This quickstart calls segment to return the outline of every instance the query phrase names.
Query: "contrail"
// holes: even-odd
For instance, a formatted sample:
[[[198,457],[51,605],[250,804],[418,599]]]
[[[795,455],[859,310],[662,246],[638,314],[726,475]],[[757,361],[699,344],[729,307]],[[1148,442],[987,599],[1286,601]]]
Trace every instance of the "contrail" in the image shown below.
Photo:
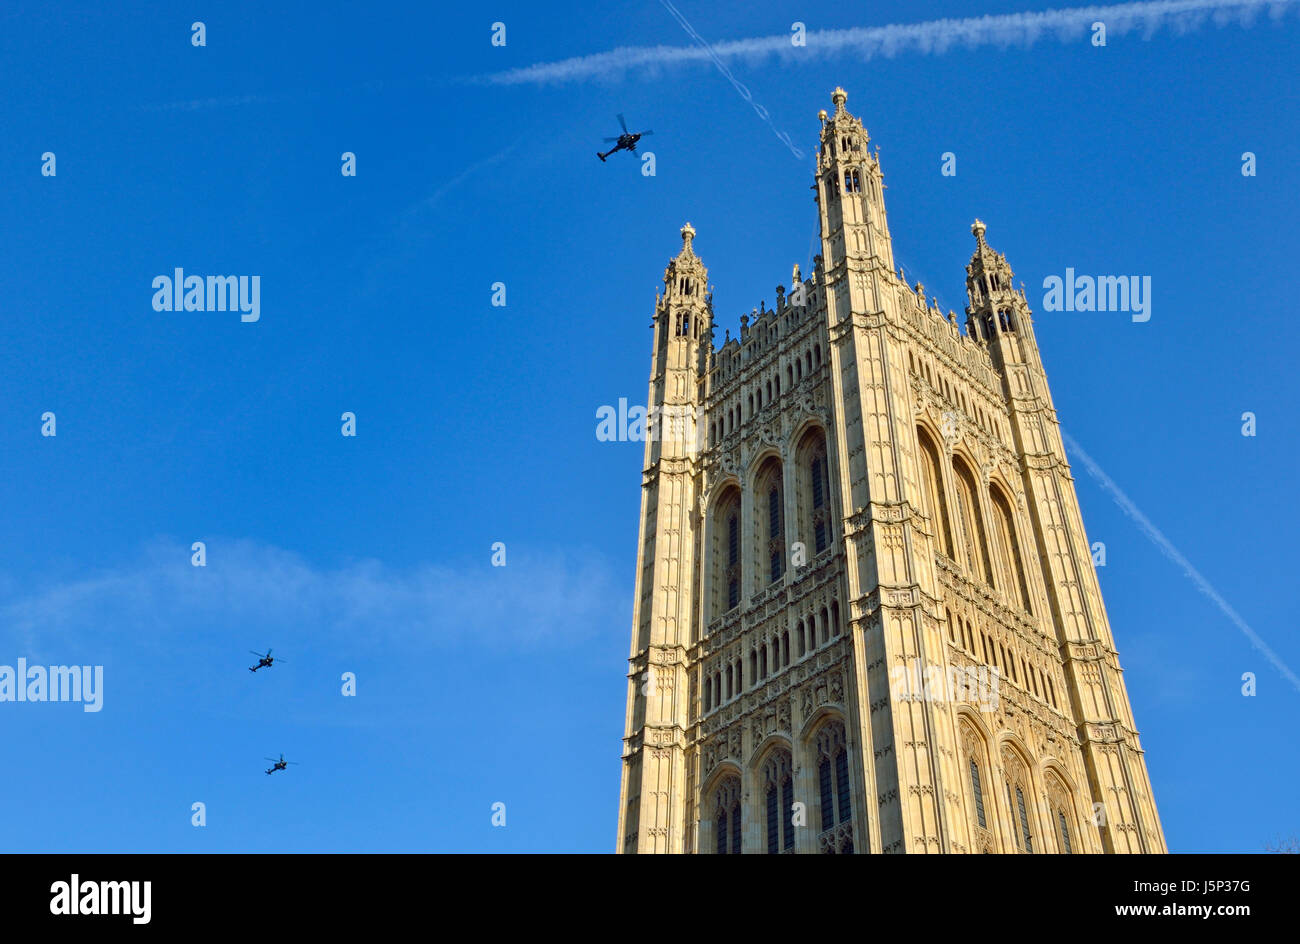
[[[482,169],[497,163],[506,157],[519,146],[519,142],[514,142],[503,149],[470,165],[454,177],[443,184],[429,197],[417,206],[426,210],[434,205],[448,192],[456,187],[462,182]]]
[[[1225,600],[1213,587],[1134,504],[1072,437],[1061,430],[1062,438],[1068,450],[1083,462],[1091,476],[1107,490],[1127,516],[1132,519],[1165,556],[1181,568],[1185,574],[1247,637],[1250,641],[1296,689],[1300,691],[1300,679]]]
[[[1249,27],[1260,12],[1266,10],[1272,19],[1280,19],[1299,0],[1153,0],[1141,2],[931,21],[918,23],[807,32],[805,47],[794,47],[791,33],[730,41],[706,46],[664,46],[620,47],[610,51],[528,66],[480,76],[470,81],[501,85],[546,84],[617,78],[629,72],[645,73],[686,65],[737,58],[757,62],[772,55],[791,63],[813,57],[856,56],[863,62],[879,56],[889,58],[905,54],[940,55],[955,46],[967,48],[986,46],[1031,46],[1045,37],[1054,36],[1061,41],[1074,39],[1088,32],[1094,22],[1104,22],[1108,39],[1139,30],[1144,41],[1163,28],[1180,35],[1198,30],[1210,19],[1217,27],[1236,22]]]
[[[659,0],[662,4],[687,33],[709,56],[720,73],[725,77],[741,96],[768,125],[774,133],[787,147],[796,159],[802,160],[804,156],[803,152],[793,144],[788,134],[777,129],[773,123],[766,109],[754,101],[750,92],[746,86],[740,83],[715,52],[713,48],[694,28],[669,0]]]

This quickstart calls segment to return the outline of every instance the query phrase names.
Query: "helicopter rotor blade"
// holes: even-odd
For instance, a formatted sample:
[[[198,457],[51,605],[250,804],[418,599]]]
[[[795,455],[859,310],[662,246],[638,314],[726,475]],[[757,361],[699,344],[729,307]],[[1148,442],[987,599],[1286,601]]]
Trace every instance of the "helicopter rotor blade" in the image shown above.
[[[640,132],[639,137],[651,136],[655,133],[651,130]]]
[[[617,114],[617,118],[624,133],[629,133],[622,113]]]
[[[275,758],[265,757],[264,756],[264,760],[270,761],[274,763],[276,760]]]
[[[264,657],[263,654],[252,650],[248,651],[260,658]]]

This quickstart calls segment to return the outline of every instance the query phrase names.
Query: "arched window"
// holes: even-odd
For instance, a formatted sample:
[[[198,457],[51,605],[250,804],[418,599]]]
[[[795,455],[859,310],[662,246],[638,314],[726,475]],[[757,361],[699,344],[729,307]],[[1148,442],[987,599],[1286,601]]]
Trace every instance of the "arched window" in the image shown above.
[[[821,429],[811,428],[801,437],[796,448],[797,476],[796,504],[799,521],[798,528],[798,539],[807,542],[811,539],[813,553],[818,554],[830,547],[834,536],[831,487],[825,435]]]
[[[725,488],[714,507],[710,545],[712,590],[711,594],[712,618],[719,618],[739,605],[741,592],[742,555],[741,532],[741,500],[739,488],[732,485]]]
[[[851,788],[845,730],[842,722],[832,721],[819,728],[815,737],[817,764],[818,801],[821,833],[819,840],[822,853],[853,853],[854,831]]]
[[[956,492],[957,529],[963,543],[967,567],[971,573],[982,575],[989,586],[993,586],[992,570],[989,566],[986,539],[973,476],[964,462],[955,456],[954,465]]]
[[[968,796],[969,802],[965,804],[971,827],[972,852],[984,854],[998,853],[999,849],[996,824],[991,821],[996,817],[996,802],[991,802],[985,791],[985,779],[988,772],[984,739],[966,718],[959,720],[958,730],[961,746],[961,755],[966,764],[966,775],[969,788]]]
[[[715,850],[717,854],[741,854],[742,821],[741,802],[741,786],[739,778],[732,776],[724,779],[714,791],[714,810]]]
[[[793,809],[793,783],[791,754],[783,749],[774,752],[763,765],[763,775],[765,806],[765,830],[768,854],[776,854],[794,849]]]
[[[953,557],[951,532],[938,452],[929,436],[922,430],[918,428],[918,440],[921,465],[920,473],[927,512],[933,522],[939,549],[945,556]]]
[[[1074,827],[1073,804],[1070,791],[1066,786],[1064,781],[1056,771],[1049,769],[1045,776],[1045,782],[1050,820],[1057,839],[1058,849],[1064,854],[1073,854],[1073,839],[1076,834]]]
[[[707,712],[711,710],[712,706],[711,693],[712,695],[712,678],[706,676],[704,683],[704,711]]]
[[[1002,765],[1006,778],[1006,792],[1010,825],[1017,848],[1027,853],[1034,853],[1032,821],[1033,813],[1026,799],[1026,792],[1032,793],[1029,786],[1028,771],[1028,761],[1023,761],[1019,752],[1012,748],[1010,744],[1004,744],[1001,751]]]
[[[1030,600],[1013,517],[1010,505],[999,488],[991,487],[990,495],[1003,582],[1007,595],[1017,600],[1026,611],[1032,614]]]
[[[838,602],[833,600],[830,609],[831,633],[832,637],[838,637],[841,631],[840,626]]]
[[[804,635],[804,625],[802,619],[797,623],[796,632],[797,654],[799,658],[803,657],[806,651],[806,647]]]
[[[779,580],[784,574],[786,552],[783,501],[784,491],[781,464],[775,457],[769,457],[762,465],[756,478],[755,495],[759,505],[758,511],[759,517],[757,533],[766,535],[767,540],[761,543],[762,555],[756,562],[756,574],[761,575],[759,589]]]

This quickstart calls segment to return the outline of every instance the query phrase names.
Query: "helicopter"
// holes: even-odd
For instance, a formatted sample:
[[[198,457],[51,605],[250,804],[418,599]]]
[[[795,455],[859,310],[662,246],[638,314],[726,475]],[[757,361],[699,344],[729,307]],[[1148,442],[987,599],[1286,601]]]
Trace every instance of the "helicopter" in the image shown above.
[[[635,154],[637,142],[644,136],[652,135],[653,131],[649,130],[638,133],[630,133],[627,128],[623,114],[619,113],[617,117],[623,132],[619,137],[605,137],[604,142],[617,142],[614,147],[605,153],[598,152],[598,156],[603,163],[607,157],[620,150],[627,150]]]
[[[255,672],[264,667],[271,667],[276,660],[271,654],[272,650],[268,648],[266,655],[250,649],[250,653],[258,657],[259,661],[257,665],[249,668],[249,672]]]
[[[278,761],[274,758],[267,757],[263,758],[272,762],[273,766],[264,772],[268,775],[280,770],[285,770],[289,764],[298,765],[298,762],[287,762],[284,758],[283,754],[281,754]]]

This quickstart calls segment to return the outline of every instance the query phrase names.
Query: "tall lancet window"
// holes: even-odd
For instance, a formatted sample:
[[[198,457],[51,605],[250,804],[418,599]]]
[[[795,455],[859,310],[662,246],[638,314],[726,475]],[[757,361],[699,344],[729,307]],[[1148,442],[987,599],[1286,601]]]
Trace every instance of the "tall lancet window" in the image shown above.
[[[950,558],[954,556],[948,510],[939,461],[939,454],[929,436],[922,430],[918,429],[918,437],[921,465],[920,471],[927,512],[931,519],[939,550]]]
[[[761,575],[757,585],[759,589],[777,581],[783,576],[786,558],[783,474],[780,461],[774,456],[764,461],[756,477],[755,490],[756,534],[765,536],[766,540],[761,543],[761,553],[756,555],[756,575]]]
[[[793,810],[793,782],[791,753],[778,749],[763,766],[765,813],[765,831],[768,854],[776,854],[794,849]]]
[[[779,489],[774,484],[770,489],[768,495],[768,510],[770,549],[770,566],[769,581],[774,582],[781,577],[784,553],[784,549],[781,545],[780,509],[781,497]]]
[[[1022,760],[1022,756],[1008,745],[1004,744],[1001,754],[1006,786],[1007,805],[1010,816],[1010,825],[1016,847],[1027,853],[1034,853],[1033,811],[1026,797],[1026,791],[1031,793],[1029,785],[1028,762]]]
[[[807,542],[811,539],[815,554],[830,548],[833,537],[832,499],[826,441],[822,430],[814,428],[808,430],[799,441],[796,453],[798,468],[796,499],[798,522],[797,532],[793,540]]]
[[[974,759],[970,759],[970,774],[976,813],[978,825],[982,828],[987,828],[987,824],[979,771],[977,763]]]
[[[814,744],[817,757],[817,778],[821,833],[819,840],[822,853],[852,854],[854,850],[854,834],[846,734],[843,723],[837,720],[823,725],[816,734]]]
[[[1018,818],[1025,852],[1033,853],[1033,845],[1027,816],[1024,795],[1021,787],[1017,784],[1015,791]]]
[[[719,618],[736,607],[741,600],[742,546],[742,508],[740,488],[730,483],[719,497],[711,517],[711,535],[709,540],[710,574],[712,586],[709,596],[711,619]]]
[[[992,571],[990,567],[986,538],[973,476],[962,460],[954,459],[954,476],[956,488],[956,510],[958,521],[958,531],[964,548],[967,566],[971,573],[983,577],[989,586],[993,586]]]
[[[824,477],[825,464],[821,456],[817,456],[812,459],[811,475],[813,496],[812,501],[814,512],[823,508],[825,503],[826,485]],[[826,536],[826,524],[824,520],[814,520],[815,547],[817,552],[823,551],[827,543]]]
[[[1032,613],[1028,589],[1011,507],[1000,489],[996,487],[989,489],[1004,586],[1007,595],[1017,600],[1026,611]]]
[[[714,792],[714,849],[717,854],[741,854],[742,821],[741,804],[741,786],[739,778],[732,776],[723,780]]]
[[[727,583],[727,608],[731,609],[738,605],[739,601],[739,516],[733,512],[728,520],[728,560]]]

